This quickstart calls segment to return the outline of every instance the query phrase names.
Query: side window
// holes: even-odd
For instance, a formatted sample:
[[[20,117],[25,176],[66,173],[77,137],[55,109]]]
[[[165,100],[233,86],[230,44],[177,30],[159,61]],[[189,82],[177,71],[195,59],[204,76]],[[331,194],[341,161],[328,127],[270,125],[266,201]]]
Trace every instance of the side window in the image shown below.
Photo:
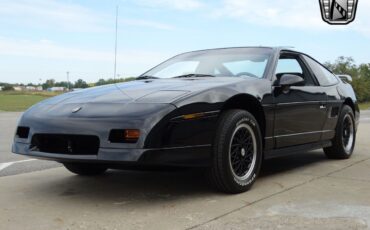
[[[278,61],[276,72],[276,75],[280,75],[284,74],[291,73],[297,74],[303,77],[303,71],[297,59],[291,58],[280,58]]]
[[[279,80],[282,75],[285,74],[294,74],[299,76],[303,78],[304,80],[304,85],[307,86],[314,86],[316,85],[311,76],[301,64],[298,60],[299,59],[291,56],[281,56],[277,63],[276,76],[278,80]]]
[[[323,86],[329,86],[338,83],[338,81],[336,77],[329,71],[320,64],[318,63],[314,60],[306,56],[304,56],[304,58],[310,67],[316,78],[322,87]]]
[[[279,80],[282,75],[285,74],[292,74],[297,75],[303,78],[304,80],[304,85],[307,86],[315,86],[317,85],[308,71],[306,66],[298,55],[286,54],[282,54],[279,60],[278,61],[276,71],[276,76],[278,80]]]

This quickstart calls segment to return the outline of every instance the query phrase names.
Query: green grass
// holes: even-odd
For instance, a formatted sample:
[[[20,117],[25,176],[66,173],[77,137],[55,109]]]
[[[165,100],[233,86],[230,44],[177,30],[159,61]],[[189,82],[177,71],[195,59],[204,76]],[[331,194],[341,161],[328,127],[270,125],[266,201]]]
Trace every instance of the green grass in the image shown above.
[[[370,109],[370,102],[366,102],[364,103],[360,103],[359,106],[361,110],[366,110]]]
[[[43,100],[56,95],[60,94],[61,93],[51,92],[29,92],[7,91],[0,91],[0,111],[23,111],[27,109],[33,105]],[[361,110],[366,110],[370,108],[370,102],[365,102],[367,103],[360,103],[359,105]]]
[[[58,93],[50,92],[24,92],[10,91],[6,91],[4,92],[0,92],[0,111],[23,111],[27,109],[33,105],[41,101],[50,97],[58,95]]]

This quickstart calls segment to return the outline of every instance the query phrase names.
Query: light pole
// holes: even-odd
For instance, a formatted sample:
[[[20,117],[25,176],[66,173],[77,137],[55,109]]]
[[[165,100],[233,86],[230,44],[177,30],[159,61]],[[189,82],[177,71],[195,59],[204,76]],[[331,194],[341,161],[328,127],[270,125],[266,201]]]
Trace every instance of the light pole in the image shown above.
[[[68,92],[70,89],[69,76],[70,71],[69,73],[69,71],[66,72],[67,76],[67,82]]]

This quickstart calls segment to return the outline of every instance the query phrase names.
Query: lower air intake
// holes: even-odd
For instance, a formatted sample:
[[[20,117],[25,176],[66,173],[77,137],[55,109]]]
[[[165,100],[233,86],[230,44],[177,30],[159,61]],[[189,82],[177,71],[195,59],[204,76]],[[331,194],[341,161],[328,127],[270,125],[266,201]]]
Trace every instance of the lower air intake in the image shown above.
[[[50,134],[36,134],[32,136],[31,147],[31,151],[35,151],[49,153],[59,154],[80,155],[97,155],[99,150],[100,142],[98,136],[80,135],[72,135]]]

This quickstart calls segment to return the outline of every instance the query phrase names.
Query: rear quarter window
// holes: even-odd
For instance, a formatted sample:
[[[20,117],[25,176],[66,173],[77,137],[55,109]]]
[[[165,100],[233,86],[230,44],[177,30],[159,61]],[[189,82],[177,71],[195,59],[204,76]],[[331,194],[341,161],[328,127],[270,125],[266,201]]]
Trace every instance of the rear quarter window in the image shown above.
[[[305,61],[306,61],[313,72],[316,78],[321,86],[330,86],[338,83],[338,79],[328,70],[320,64],[311,58],[304,55],[303,58],[304,56]]]

